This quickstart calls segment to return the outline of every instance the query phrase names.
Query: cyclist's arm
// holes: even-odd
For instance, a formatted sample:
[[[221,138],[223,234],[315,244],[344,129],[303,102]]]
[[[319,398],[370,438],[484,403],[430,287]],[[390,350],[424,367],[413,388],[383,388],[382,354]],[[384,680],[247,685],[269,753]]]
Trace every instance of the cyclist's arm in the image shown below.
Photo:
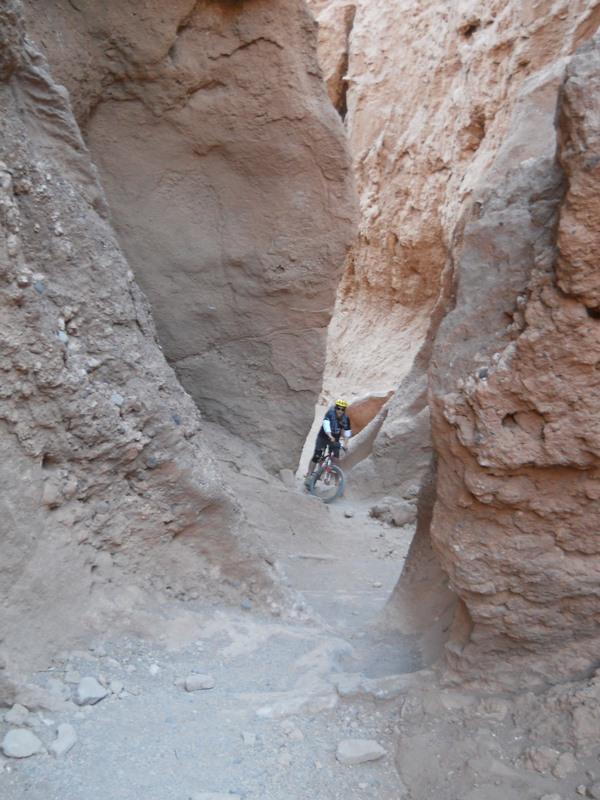
[[[325,418],[325,419],[322,426],[325,433],[329,438],[332,442],[334,438],[332,435],[331,430],[331,424],[329,419]]]

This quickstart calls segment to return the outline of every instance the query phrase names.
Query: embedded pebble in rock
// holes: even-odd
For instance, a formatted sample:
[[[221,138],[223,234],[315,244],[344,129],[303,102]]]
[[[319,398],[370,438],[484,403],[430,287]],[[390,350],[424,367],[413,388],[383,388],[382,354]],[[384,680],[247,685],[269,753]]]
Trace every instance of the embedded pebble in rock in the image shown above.
[[[95,678],[87,676],[81,679],[77,688],[74,699],[77,705],[81,706],[90,705],[94,705],[103,699],[109,694],[108,690],[99,683]]]
[[[57,757],[63,756],[70,751],[77,741],[77,734],[73,726],[67,723],[59,725],[57,729],[57,736],[55,740],[50,746],[50,751]]]
[[[75,670],[67,670],[66,674],[64,679],[66,683],[74,684],[78,684],[81,679],[81,676],[79,672]]]
[[[347,739],[339,743],[336,754],[337,760],[341,763],[349,765],[354,765],[370,761],[378,760],[385,756],[387,752],[379,743],[373,740],[359,739]]]
[[[256,734],[249,732],[242,732],[242,739],[245,745],[253,747],[256,743]]]
[[[20,704],[15,704],[4,716],[5,722],[14,725],[20,726],[26,723],[29,717],[29,710],[24,706]]]
[[[588,792],[589,796],[595,800],[600,800],[600,782],[595,782],[589,787]]]
[[[149,673],[153,676],[155,676],[159,675],[160,671],[160,667],[156,664],[152,664],[149,668]]]
[[[353,518],[354,516],[354,512],[350,510],[345,510],[344,512],[344,516],[347,518]]]
[[[201,690],[208,690],[215,687],[215,680],[211,675],[195,674],[185,677],[184,687],[187,692],[193,692]]]
[[[119,680],[115,679],[110,682],[109,687],[112,694],[119,695],[124,689],[124,684]]]
[[[12,729],[7,732],[2,742],[1,748],[4,755],[10,758],[26,758],[38,753],[43,752],[43,746],[41,741],[31,731],[23,729]]]
[[[587,789],[585,785],[581,784],[576,787],[576,793],[581,796],[585,796],[587,792]]]

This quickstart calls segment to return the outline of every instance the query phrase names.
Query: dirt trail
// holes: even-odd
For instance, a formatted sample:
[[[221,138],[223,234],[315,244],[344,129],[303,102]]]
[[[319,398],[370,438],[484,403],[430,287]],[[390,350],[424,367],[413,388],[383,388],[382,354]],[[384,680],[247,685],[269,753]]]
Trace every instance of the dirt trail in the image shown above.
[[[59,711],[30,714],[27,722],[46,747],[53,741],[57,724],[68,721],[75,727],[79,741],[61,759],[44,754],[21,760],[2,760],[0,795],[5,800],[105,800],[192,798],[206,791],[248,798],[377,798],[398,800],[404,793],[393,762],[396,704],[376,702],[372,695],[393,696],[403,688],[402,679],[384,677],[418,669],[419,662],[408,641],[387,640],[374,623],[399,574],[412,531],[385,527],[368,517],[368,508],[344,497],[329,508],[303,492],[300,484],[294,490],[250,467],[236,476],[237,489],[247,500],[247,524],[258,532],[300,598],[289,615],[259,613],[251,608],[251,598],[240,609],[206,608],[197,603],[158,600],[137,625],[149,635],[116,635],[97,642],[88,650],[68,653],[31,679],[53,691]],[[335,759],[338,742],[348,738],[375,739],[388,753],[378,761],[350,766]],[[79,676],[90,675],[119,690],[93,706],[79,707],[57,698],[71,698]],[[215,688],[190,693],[176,683],[194,672],[211,674]],[[2,736],[9,726],[0,725]]]

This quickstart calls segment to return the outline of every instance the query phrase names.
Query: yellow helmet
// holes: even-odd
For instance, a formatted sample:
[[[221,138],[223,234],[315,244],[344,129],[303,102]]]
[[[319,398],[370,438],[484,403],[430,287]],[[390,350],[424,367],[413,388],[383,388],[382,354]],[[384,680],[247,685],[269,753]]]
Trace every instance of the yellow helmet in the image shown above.
[[[337,407],[345,410],[348,406],[349,404],[347,400],[341,398],[336,400],[335,405]]]

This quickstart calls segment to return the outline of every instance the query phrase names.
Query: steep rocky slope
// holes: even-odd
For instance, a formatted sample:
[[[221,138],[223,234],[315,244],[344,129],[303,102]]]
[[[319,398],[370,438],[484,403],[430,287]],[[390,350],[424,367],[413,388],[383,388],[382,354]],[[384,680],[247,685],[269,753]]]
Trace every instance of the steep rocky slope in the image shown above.
[[[28,2],[29,28],[48,57],[54,74],[70,91],[77,117],[105,187],[120,243],[150,301],[165,355],[204,414],[261,448],[264,458],[272,467],[293,466],[311,417],[323,370],[326,331],[342,264],[355,229],[353,197],[342,127],[326,96],[316,61],[314,24],[302,0],[242,3],[184,0],[166,4],[152,0],[102,3]]]

